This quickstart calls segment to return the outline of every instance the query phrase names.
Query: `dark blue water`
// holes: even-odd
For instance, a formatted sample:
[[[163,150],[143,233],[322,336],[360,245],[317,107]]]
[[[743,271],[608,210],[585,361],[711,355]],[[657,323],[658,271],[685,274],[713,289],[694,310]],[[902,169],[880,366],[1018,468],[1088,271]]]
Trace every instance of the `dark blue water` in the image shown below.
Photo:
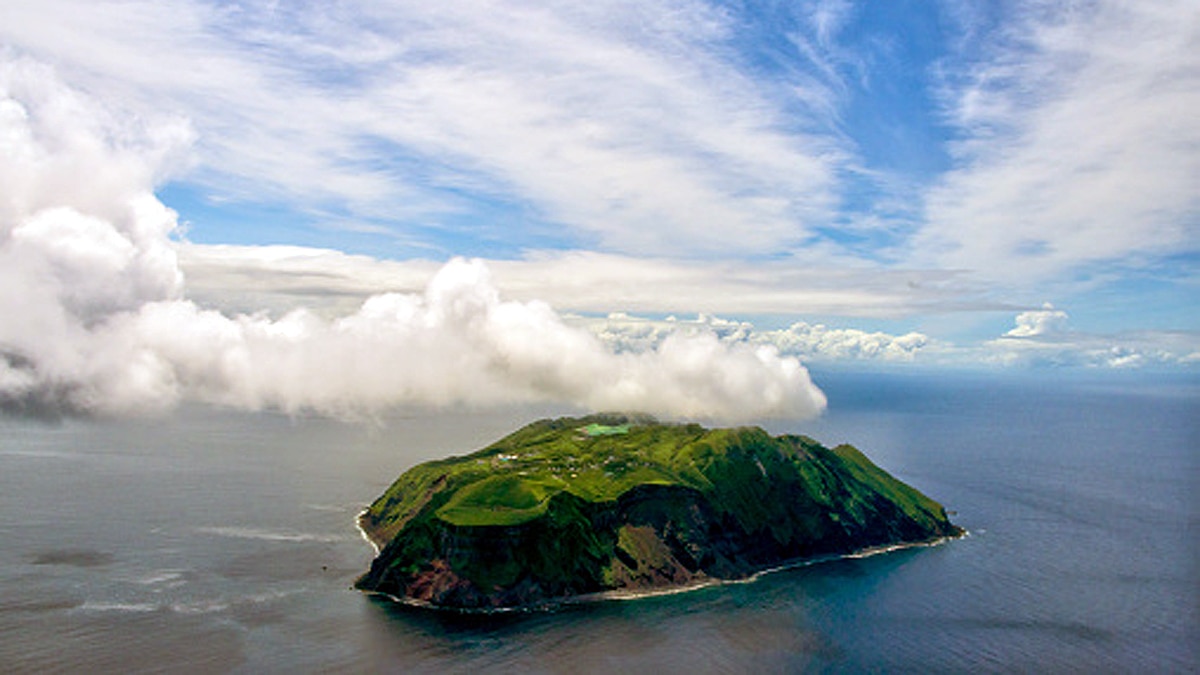
[[[827,416],[812,423],[770,423],[771,430],[806,433],[829,444],[852,441],[882,466],[946,504],[971,536],[937,547],[827,563],[766,576],[759,581],[634,602],[613,602],[516,617],[453,618],[399,608],[348,590],[373,554],[350,525],[356,512],[406,467],[427,459],[479,447],[547,410],[395,415],[380,427],[192,408],[166,419],[116,422],[0,420],[0,670],[7,672],[81,671],[98,672],[465,672],[481,670],[535,672],[798,672],[877,671],[1194,672],[1198,669],[1197,458],[1200,441],[1200,385],[1195,380],[1116,377],[1067,380],[817,373],[832,402]]]

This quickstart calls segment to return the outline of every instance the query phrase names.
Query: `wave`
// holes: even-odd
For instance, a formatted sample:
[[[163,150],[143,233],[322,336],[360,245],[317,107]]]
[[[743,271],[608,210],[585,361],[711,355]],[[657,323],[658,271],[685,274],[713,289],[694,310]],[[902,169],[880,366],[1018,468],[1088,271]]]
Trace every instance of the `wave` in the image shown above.
[[[210,599],[195,598],[188,600],[149,602],[107,601],[90,600],[69,609],[75,611],[102,613],[114,613],[145,614],[157,612],[171,613],[188,616],[219,614],[241,607],[267,604],[294,594],[295,590],[274,591],[238,596],[232,598],[218,597]]]
[[[247,527],[208,526],[196,528],[198,532],[231,538],[281,542],[314,542],[331,543],[347,541],[348,537],[344,535],[321,534]]]
[[[312,504],[305,504],[304,508],[314,511],[332,513],[343,513],[353,507],[344,505],[311,503]]]
[[[161,586],[164,588],[173,588],[184,584],[188,581],[185,577],[190,570],[168,569],[158,571],[147,575],[137,579],[136,583],[143,586]]]
[[[366,531],[362,526],[362,519],[368,512],[370,510],[365,508],[357,514],[354,520],[355,527],[364,541],[370,544],[374,550],[376,557],[381,553],[381,547],[373,540],[372,540]]]
[[[86,601],[76,609],[80,611],[101,612],[144,613],[159,611],[163,606],[152,603],[133,603],[111,602],[98,602]]]
[[[174,613],[185,615],[200,615],[223,612],[229,609],[231,605],[227,602],[217,601],[193,601],[189,602],[172,603],[169,607]]]
[[[0,456],[11,457],[39,458],[62,459],[77,459],[85,456],[80,453],[56,450],[36,450],[14,449],[0,450]]]

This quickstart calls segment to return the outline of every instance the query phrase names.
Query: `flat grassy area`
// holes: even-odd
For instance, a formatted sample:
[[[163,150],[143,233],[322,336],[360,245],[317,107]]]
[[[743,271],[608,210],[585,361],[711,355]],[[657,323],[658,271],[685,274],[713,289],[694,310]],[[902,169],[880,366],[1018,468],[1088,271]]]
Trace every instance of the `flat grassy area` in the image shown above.
[[[631,426],[629,423],[618,425],[605,425],[597,423],[591,423],[582,428],[583,433],[590,437],[616,435],[623,435],[628,433]]]
[[[531,476],[515,475],[505,472],[475,482],[457,491],[446,504],[437,511],[438,518],[459,525],[512,525],[528,521],[543,514],[549,497],[562,491],[566,485],[560,480],[549,475]]]

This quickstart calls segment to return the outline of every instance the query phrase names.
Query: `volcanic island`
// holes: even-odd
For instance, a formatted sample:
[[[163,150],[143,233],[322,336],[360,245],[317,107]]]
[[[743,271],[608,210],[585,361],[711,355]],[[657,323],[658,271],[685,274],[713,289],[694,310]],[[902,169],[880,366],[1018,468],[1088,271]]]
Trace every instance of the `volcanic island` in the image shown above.
[[[850,444],[829,448],[803,435],[771,435],[757,427],[708,429],[696,424],[661,423],[645,416],[595,415],[536,421],[475,453],[421,464],[405,472],[358,517],[358,526],[379,553],[355,587],[412,605],[465,612],[486,612],[547,607],[593,599],[657,594],[752,577],[762,572],[827,558],[937,542],[962,534],[941,505],[885,472]]]

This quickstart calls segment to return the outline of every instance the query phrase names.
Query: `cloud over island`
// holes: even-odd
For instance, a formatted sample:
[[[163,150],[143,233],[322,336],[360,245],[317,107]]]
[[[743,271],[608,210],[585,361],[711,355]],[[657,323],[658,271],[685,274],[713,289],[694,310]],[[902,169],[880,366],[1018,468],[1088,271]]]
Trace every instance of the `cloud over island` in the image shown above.
[[[0,69],[0,122],[3,126],[0,173],[5,185],[0,210],[0,328],[0,397],[9,407],[38,406],[92,412],[119,413],[167,408],[187,398],[252,409],[267,407],[354,416],[398,405],[484,404],[517,401],[555,401],[595,409],[634,409],[672,417],[738,419],[768,416],[804,417],[818,413],[826,402],[799,361],[769,346],[725,343],[710,334],[672,335],[645,350],[616,352],[586,330],[569,325],[544,302],[502,300],[482,262],[454,259],[441,268],[419,292],[373,294],[354,312],[330,320],[299,307],[276,319],[262,314],[228,315],[190,301],[171,237],[177,217],[151,193],[172,144],[187,142],[186,129],[130,128],[99,110],[91,100],[57,81],[49,68],[18,59]]]

